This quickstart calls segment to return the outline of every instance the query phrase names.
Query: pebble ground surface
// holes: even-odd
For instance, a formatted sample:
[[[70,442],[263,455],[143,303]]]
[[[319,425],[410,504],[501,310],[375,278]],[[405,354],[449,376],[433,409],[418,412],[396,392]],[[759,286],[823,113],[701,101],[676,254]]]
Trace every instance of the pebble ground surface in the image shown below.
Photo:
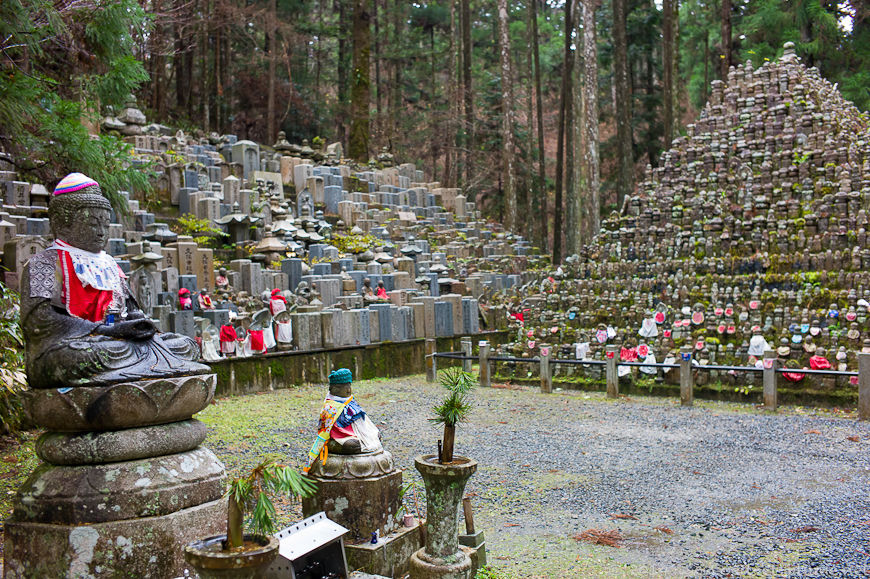
[[[479,468],[466,487],[474,506],[476,527],[485,531],[488,557],[496,578],[655,577],[758,577],[811,578],[870,577],[870,423],[856,421],[854,414],[792,407],[773,415],[750,405],[696,401],[694,408],[680,408],[678,400],[635,396],[609,402],[602,394],[572,391],[543,394],[532,388],[473,389],[474,412],[457,430],[457,453],[478,460]],[[301,467],[313,439],[316,419],[327,386],[319,385],[218,400],[198,416],[210,427],[206,444],[225,462],[229,476],[236,476],[268,456]],[[416,455],[434,453],[442,431],[427,420],[444,390],[420,376],[355,382],[354,395],[381,430],[383,443],[408,481],[417,482],[404,497],[409,512],[425,514],[425,491],[412,462]],[[37,463],[32,451],[34,435],[27,435],[21,445],[5,445],[0,468],[0,508],[7,517],[13,492]],[[590,529],[618,533],[618,547],[594,544],[573,538]],[[282,527],[300,518],[298,502],[278,501],[279,523]]]
[[[473,389],[474,410],[468,421],[457,428],[457,453],[477,460],[480,466],[466,488],[473,498],[476,527],[485,531],[488,557],[499,577],[524,578],[629,577],[870,577],[870,423],[856,421],[854,414],[787,406],[774,415],[750,405],[698,401],[689,409],[672,399],[636,397],[608,401],[602,394],[572,391],[543,394],[532,388]],[[199,415],[212,430],[206,442],[226,463],[230,474],[268,454],[300,466],[314,435],[314,423],[326,386],[309,386],[272,393],[221,400]],[[412,462],[416,455],[434,453],[441,429],[427,420],[444,390],[420,376],[356,382],[354,395],[381,430],[383,443],[408,481],[416,481],[404,502],[411,512],[425,513],[425,491]],[[590,529],[619,532],[618,547],[599,545],[573,538]],[[292,518],[296,509],[288,506],[284,516]]]

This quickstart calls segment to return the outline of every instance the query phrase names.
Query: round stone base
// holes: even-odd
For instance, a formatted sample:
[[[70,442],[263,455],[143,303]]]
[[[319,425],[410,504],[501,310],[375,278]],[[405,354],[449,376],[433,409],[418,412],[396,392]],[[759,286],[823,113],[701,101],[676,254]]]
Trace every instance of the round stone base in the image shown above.
[[[193,419],[174,423],[114,431],[79,433],[65,433],[49,432],[42,435],[36,443],[36,453],[42,460],[55,465],[83,465],[127,461],[178,453],[194,449],[200,445],[207,435],[207,428],[202,422]]]
[[[9,521],[5,523],[4,577],[19,579],[43,579],[51,577],[88,577],[94,579],[128,577],[147,579],[167,579],[185,576],[185,569],[194,577],[193,569],[184,561],[184,547],[192,541],[225,532],[226,528],[226,502],[222,499],[161,516],[131,519],[81,526]]]
[[[472,563],[470,555],[471,549],[460,545],[460,550],[456,553],[455,561],[449,561],[430,557],[423,548],[414,553],[410,560],[410,579],[469,579],[472,575]]]
[[[77,525],[163,515],[219,499],[223,495],[224,466],[210,450],[201,447],[188,452],[140,460],[85,466],[55,466],[44,463],[35,470],[19,490],[14,505],[13,520],[59,524]]]
[[[394,465],[391,453],[381,448],[375,451],[355,454],[342,454],[334,452],[329,452],[326,462],[324,463],[318,459],[311,468],[310,475],[315,478],[334,479],[359,479],[379,477],[394,472]]]

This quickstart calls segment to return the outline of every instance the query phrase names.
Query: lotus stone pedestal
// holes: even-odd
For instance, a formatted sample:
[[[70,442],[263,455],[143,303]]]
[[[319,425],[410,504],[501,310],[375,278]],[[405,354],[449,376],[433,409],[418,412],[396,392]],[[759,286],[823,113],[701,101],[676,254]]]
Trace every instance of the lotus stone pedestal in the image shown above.
[[[184,574],[183,546],[193,540],[225,531],[226,505],[223,499],[224,466],[211,451],[199,446],[206,434],[205,425],[190,417],[211,402],[216,381],[214,374],[136,381],[104,386],[32,390],[25,404],[36,423],[50,430],[37,441],[36,452],[43,461],[19,489],[10,519],[5,522],[4,578],[103,577],[173,578]]]

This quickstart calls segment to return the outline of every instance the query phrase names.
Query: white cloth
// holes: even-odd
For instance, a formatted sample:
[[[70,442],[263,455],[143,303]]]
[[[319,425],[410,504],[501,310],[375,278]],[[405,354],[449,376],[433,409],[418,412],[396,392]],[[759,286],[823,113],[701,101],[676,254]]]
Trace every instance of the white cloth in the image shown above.
[[[657,369],[653,366],[640,366],[640,372],[647,374],[655,374]],[[644,362],[654,364],[656,363],[656,359],[654,353],[650,352],[647,357],[642,361]]]
[[[747,351],[748,355],[759,357],[763,355],[765,351],[771,349],[768,343],[764,337],[760,335],[755,335],[751,337],[749,346]]]
[[[49,249],[61,250],[68,253],[73,264],[75,274],[83,286],[89,286],[101,291],[118,291],[121,286],[121,279],[125,276],[115,260],[104,251],[96,254],[72,246],[61,240],[55,240]]]
[[[280,313],[284,312],[287,308],[285,300],[281,299],[270,299],[269,306],[270,304],[270,312],[272,316],[276,316]]]
[[[586,359],[589,351],[589,342],[584,342],[580,343],[575,343],[575,358],[580,360]]]
[[[215,344],[215,340],[208,337],[204,337],[202,341],[202,346],[201,351],[203,359],[207,361],[216,361],[222,359]]]
[[[360,439],[362,452],[368,452],[379,449],[381,445],[379,438],[379,432],[377,428],[367,415],[362,419],[356,420],[351,425],[356,436]]]
[[[276,322],[276,338],[278,343],[287,344],[292,342],[292,321],[286,322]]]
[[[651,337],[655,337],[658,335],[658,331],[657,326],[653,318],[647,318],[643,320],[642,325],[638,333],[640,335],[647,338]]]
[[[264,346],[267,350],[272,350],[276,347],[276,343],[274,331],[271,324],[263,330]]]
[[[668,364],[668,365],[677,363],[676,362],[676,358],[672,356],[668,356],[663,360],[663,364]],[[673,369],[671,368],[663,368],[663,373],[667,373],[671,371]]]
[[[236,341],[221,341],[220,344],[220,351],[224,354],[233,354],[236,350]]]

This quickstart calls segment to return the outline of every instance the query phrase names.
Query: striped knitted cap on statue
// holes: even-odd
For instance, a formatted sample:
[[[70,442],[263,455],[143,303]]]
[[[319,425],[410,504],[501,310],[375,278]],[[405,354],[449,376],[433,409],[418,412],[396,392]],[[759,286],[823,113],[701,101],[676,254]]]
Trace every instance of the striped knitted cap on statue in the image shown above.
[[[65,177],[58,183],[53,192],[53,195],[60,195],[77,191],[90,187],[95,186],[99,187],[98,183],[89,177],[81,173],[71,173]]]
[[[350,370],[345,368],[342,368],[333,372],[329,376],[329,384],[348,384],[352,382],[352,374]]]

